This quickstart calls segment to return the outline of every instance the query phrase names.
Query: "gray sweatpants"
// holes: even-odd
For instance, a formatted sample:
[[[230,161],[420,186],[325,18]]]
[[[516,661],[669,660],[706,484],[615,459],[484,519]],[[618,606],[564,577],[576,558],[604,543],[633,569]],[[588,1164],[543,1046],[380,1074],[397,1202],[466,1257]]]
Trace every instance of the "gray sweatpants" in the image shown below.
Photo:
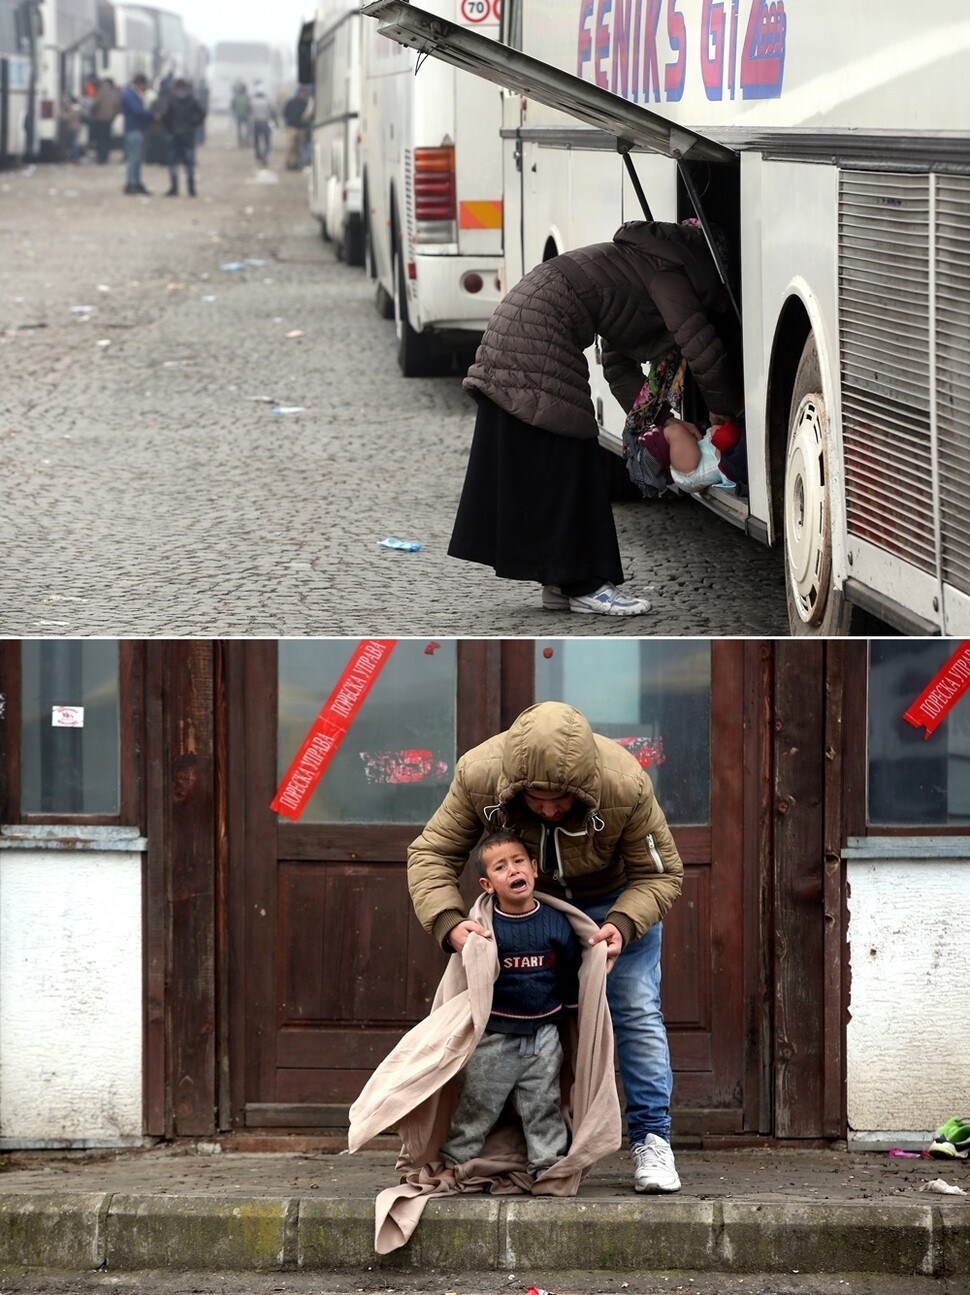
[[[493,1129],[510,1094],[523,1125],[527,1147],[529,1172],[535,1177],[565,1155],[569,1139],[560,1108],[560,1073],[563,1057],[558,1028],[553,1024],[544,1024],[533,1037],[485,1032],[465,1069],[463,1089],[441,1155],[445,1164],[453,1167],[479,1156],[487,1134]]]

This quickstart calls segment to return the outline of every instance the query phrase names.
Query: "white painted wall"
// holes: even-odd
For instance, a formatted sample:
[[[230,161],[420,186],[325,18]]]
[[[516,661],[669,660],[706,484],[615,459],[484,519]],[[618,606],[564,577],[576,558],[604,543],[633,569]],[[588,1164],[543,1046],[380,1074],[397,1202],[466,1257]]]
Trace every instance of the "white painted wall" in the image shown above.
[[[112,1145],[142,1138],[142,1010],[143,1006],[141,856],[134,852],[33,849],[0,851],[0,1140],[7,1145]]]
[[[849,1133],[866,1137],[904,1132],[931,1133],[950,1117],[970,1115],[970,1078],[964,1020],[970,976],[970,944],[966,931],[965,899],[970,878],[970,859],[922,859],[848,862],[851,967],[850,1018],[847,1028],[847,1105]]]

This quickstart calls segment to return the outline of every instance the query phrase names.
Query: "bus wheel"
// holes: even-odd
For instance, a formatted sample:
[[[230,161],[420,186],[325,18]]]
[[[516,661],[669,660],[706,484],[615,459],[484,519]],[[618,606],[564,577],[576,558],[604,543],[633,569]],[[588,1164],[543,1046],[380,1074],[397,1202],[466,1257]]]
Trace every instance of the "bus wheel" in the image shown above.
[[[366,175],[363,181],[362,208],[363,263],[370,279],[377,279],[377,270],[370,216],[370,207]]]
[[[345,229],[345,258],[348,266],[361,267],[365,264],[364,229],[362,216],[354,214],[348,217]]]
[[[426,376],[430,370],[431,354],[428,340],[412,328],[409,322],[404,262],[397,243],[395,243],[395,261],[393,277],[394,287],[394,313],[398,363],[404,377]]]
[[[791,635],[836,635],[848,633],[852,607],[834,585],[832,575],[832,529],[829,484],[826,414],[817,349],[813,334],[805,344],[796,374],[790,410],[784,489],[784,532],[786,591]]]

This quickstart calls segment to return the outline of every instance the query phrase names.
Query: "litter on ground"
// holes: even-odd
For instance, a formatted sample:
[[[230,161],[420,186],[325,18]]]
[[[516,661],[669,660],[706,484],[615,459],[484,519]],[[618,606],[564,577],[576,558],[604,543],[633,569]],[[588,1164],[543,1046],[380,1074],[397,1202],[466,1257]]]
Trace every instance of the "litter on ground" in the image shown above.
[[[394,537],[387,537],[379,542],[380,546],[393,549],[411,552],[421,551],[423,547],[421,543],[411,540],[404,540]]]

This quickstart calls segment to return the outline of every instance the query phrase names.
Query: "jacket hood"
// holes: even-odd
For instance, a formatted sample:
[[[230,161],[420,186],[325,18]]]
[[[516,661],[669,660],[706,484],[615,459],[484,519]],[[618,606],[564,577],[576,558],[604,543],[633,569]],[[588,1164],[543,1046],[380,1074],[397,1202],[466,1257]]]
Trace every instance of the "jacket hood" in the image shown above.
[[[721,288],[719,275],[702,230],[699,226],[681,225],[662,222],[633,221],[622,224],[614,236],[613,242],[671,263],[683,269],[701,300],[708,305]]]
[[[589,812],[597,809],[600,801],[601,773],[594,734],[586,718],[576,709],[564,703],[548,701],[535,704],[521,713],[507,731],[502,762],[502,773],[498,788],[498,800],[504,807],[523,790],[534,788],[572,794]]]

